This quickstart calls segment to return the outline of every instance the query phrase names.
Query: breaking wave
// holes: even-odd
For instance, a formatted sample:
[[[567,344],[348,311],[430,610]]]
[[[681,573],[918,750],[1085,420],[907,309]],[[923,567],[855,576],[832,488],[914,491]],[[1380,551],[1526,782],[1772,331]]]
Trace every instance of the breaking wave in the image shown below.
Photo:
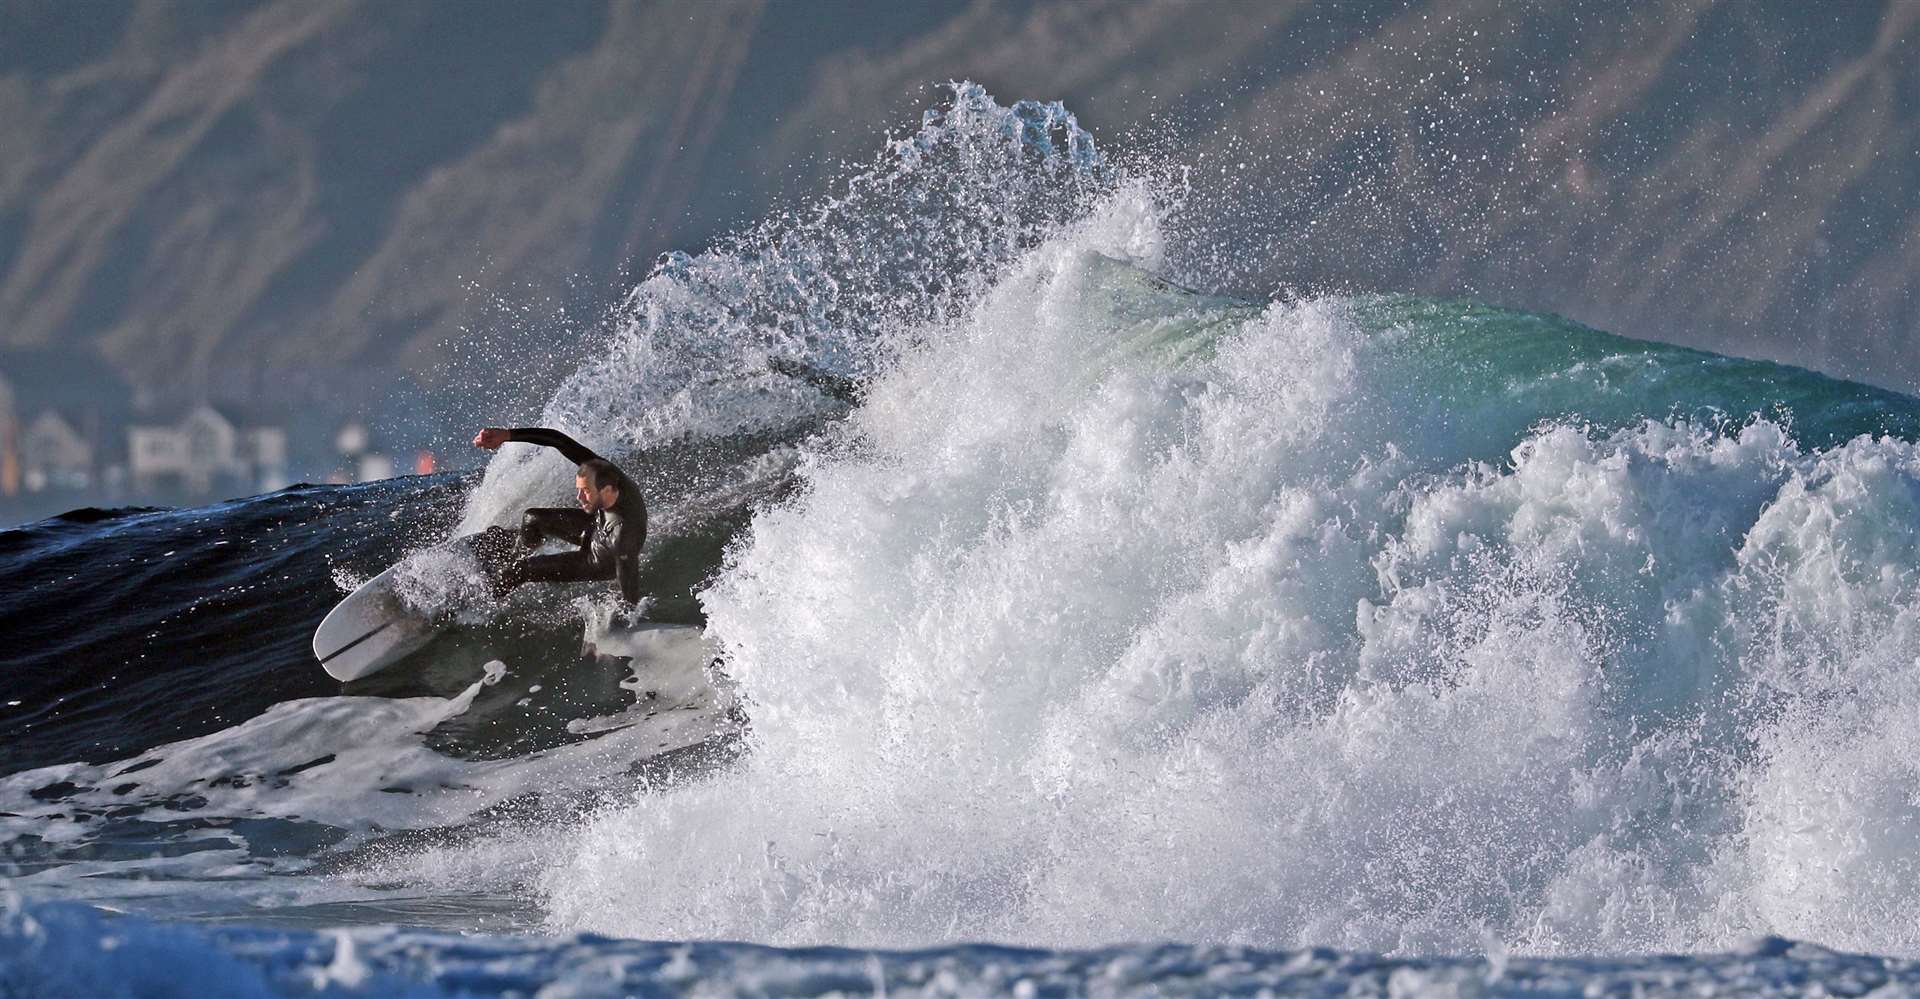
[[[1549,954],[1724,949],[1766,933],[1878,953],[1920,953],[1920,729],[1920,402],[1796,369],[1623,339],[1557,319],[1463,302],[1374,295],[1255,301],[1197,293],[1156,276],[1193,271],[1168,248],[1199,194],[1112,167],[1059,105],[1003,105],[966,86],[818,211],[774,219],[700,256],[670,256],[631,296],[599,347],[539,416],[637,468],[662,518],[646,568],[668,614],[705,625],[750,722],[718,764],[666,780],[622,771],[645,747],[516,748],[504,763],[438,769],[418,734],[472,709],[471,668],[431,699],[365,706],[320,696],[166,747],[157,732],[130,750],[185,759],[208,739],[252,746],[274,719],[407,714],[395,753],[435,784],[479,789],[455,814],[464,833],[368,846],[352,804],[380,800],[381,828],[442,829],[446,796],[385,796],[377,781],[334,781],[302,820],[357,830],[345,862],[316,840],[253,872],[263,912],[277,890],[322,879],[328,900],[375,894],[512,900],[539,927],[647,938],[906,947],[975,939],[1062,948],[1138,940],[1425,953],[1500,949]],[[508,521],[522,505],[565,499],[564,464],[504,451],[470,490],[433,507],[457,531]],[[0,780],[15,845],[109,792],[73,763]],[[221,658],[182,665],[178,682],[210,690],[236,667]],[[543,783],[574,789],[560,807],[506,808]],[[66,854],[23,871],[71,895]],[[22,544],[9,571],[40,572],[54,547]],[[261,798],[199,805],[253,815]]]

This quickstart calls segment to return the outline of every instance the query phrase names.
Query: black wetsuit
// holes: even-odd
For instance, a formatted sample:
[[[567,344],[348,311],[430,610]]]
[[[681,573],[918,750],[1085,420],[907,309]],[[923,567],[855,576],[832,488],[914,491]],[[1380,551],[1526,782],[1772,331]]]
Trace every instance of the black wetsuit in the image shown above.
[[[577,551],[544,555],[527,555],[506,551],[506,528],[490,528],[480,545],[483,556],[498,564],[506,561],[502,556],[514,556],[498,575],[503,590],[528,582],[563,582],[617,579],[623,599],[631,605],[640,598],[638,557],[647,533],[647,512],[640,489],[625,473],[615,469],[618,497],[611,508],[593,514],[578,508],[530,508],[524,513],[518,539],[523,550],[533,548],[550,538],[579,545]],[[599,457],[561,432],[545,428],[512,428],[508,440],[553,447],[576,466]]]

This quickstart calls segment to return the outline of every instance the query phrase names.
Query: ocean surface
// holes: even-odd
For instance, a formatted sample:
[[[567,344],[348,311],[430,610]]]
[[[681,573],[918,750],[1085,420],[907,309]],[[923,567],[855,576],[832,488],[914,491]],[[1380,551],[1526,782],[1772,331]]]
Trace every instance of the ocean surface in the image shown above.
[[[594,735],[576,723],[632,706],[645,673],[582,648],[586,621],[605,617],[600,588],[521,589],[504,609],[435,542],[570,500],[572,469],[543,449],[507,445],[482,473],[293,489],[191,510],[86,510],[0,533],[0,996],[826,994],[1908,994],[1920,984],[1920,401],[1792,368],[1623,338],[1550,316],[1392,294],[1219,296],[1206,195],[1145,158],[1111,160],[1058,104],[1002,104],[964,83],[943,106],[808,210],[768,219],[700,254],[663,257],[543,410],[497,421],[558,426],[620,461],[648,491],[647,619],[705,627],[736,710],[685,713]],[[395,670],[343,687],[322,673],[307,644],[320,618],[353,585],[402,560],[409,601],[453,626]]]

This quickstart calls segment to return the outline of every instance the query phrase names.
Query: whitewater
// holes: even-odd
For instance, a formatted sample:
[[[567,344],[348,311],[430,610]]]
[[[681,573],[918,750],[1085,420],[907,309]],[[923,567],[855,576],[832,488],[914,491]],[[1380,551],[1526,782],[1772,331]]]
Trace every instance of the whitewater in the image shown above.
[[[570,495],[565,464],[508,448],[482,474],[340,490],[308,487],[215,508],[47,522],[0,540],[9,575],[55,587],[88,544],[158,549],[260,523],[317,525],[272,547],[269,572],[230,567],[217,592],[251,637],[213,655],[184,622],[213,587],[165,580],[152,615],[97,625],[161,659],[181,707],[102,750],[74,733],[115,710],[108,683],[57,679],[87,653],[61,648],[28,663],[18,739],[52,740],[0,774],[0,995],[120,988],[113,967],[217,965],[236,994],[534,994],[708,991],[717,993],[1496,992],[1915,990],[1920,938],[1920,401],[1775,364],[1626,339],[1547,315],[1401,295],[1209,295],[1208,190],[1178,172],[1110,161],[1061,105],[1003,104],[965,83],[834,198],[655,267],[538,417],[637,470],[657,517],[647,566],[655,619],[699,623],[723,651],[722,700],[593,739],[566,735],[561,713],[617,698],[645,677],[578,679],[570,648],[592,597],[515,595],[532,633],[475,630],[424,651],[413,681],[261,693],[246,711],[211,707],[249,676],[319,668],[273,651],[310,633],[319,607],[433,530],[464,534]],[[421,562],[422,604],[471,603],[472,581]],[[0,605],[8,631],[53,605],[22,590]]]

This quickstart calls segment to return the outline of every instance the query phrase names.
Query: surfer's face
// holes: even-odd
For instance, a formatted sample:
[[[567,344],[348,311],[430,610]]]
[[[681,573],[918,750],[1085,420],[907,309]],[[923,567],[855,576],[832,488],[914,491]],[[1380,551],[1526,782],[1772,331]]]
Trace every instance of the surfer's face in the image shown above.
[[[586,477],[576,475],[576,493],[578,502],[585,511],[592,513],[612,508],[617,497],[617,490],[611,485],[596,490],[592,489]]]

